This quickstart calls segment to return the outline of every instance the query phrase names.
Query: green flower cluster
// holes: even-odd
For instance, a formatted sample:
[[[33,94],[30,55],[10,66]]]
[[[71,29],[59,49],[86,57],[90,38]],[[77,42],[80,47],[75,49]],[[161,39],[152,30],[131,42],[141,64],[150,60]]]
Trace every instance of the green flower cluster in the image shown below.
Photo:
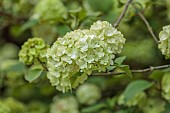
[[[32,10],[31,8],[35,6],[33,5],[36,4],[37,0],[1,0],[0,3],[1,8],[3,8],[0,10],[4,9],[4,11],[8,11],[7,12],[19,17],[20,16],[24,17],[26,16],[28,17]]]
[[[138,93],[134,96],[135,97],[127,101],[125,101],[124,95],[121,95],[118,100],[118,104],[121,105],[125,105],[129,107],[138,105],[139,104],[145,99],[146,99],[146,94],[143,92],[139,92],[141,93]]]
[[[19,60],[27,65],[30,65],[38,61],[45,62],[46,62],[46,51],[49,46],[45,44],[44,40],[40,38],[31,38],[23,44],[20,51],[19,52]]]
[[[98,21],[93,24],[89,30],[88,29],[84,30],[78,30],[72,31],[68,33],[62,38],[58,38],[58,40],[53,44],[51,48],[47,50],[47,63],[49,71],[48,75],[47,75],[53,85],[55,85],[58,90],[65,92],[70,89],[75,88],[80,84],[78,83],[82,83],[87,79],[87,75],[89,75],[94,71],[96,70],[100,72],[105,71],[107,67],[113,64],[113,59],[115,58],[115,54],[120,53],[123,47],[124,42],[125,44],[125,39],[121,33],[121,32],[116,29],[109,23],[105,21]]]
[[[144,112],[142,113],[163,113],[163,112],[165,109],[166,102],[161,99],[157,98],[148,98],[144,101],[143,102],[142,104],[139,104],[139,108]]]
[[[73,96],[69,96],[69,97],[60,98],[58,97],[54,98],[54,102],[52,104],[50,109],[50,113],[79,113],[78,106],[78,104],[76,100]]]
[[[170,81],[170,73],[166,73],[163,77],[161,82],[162,86],[161,84],[162,88],[162,95],[166,100],[170,101],[170,83],[169,85]]]
[[[169,44],[170,40],[170,25],[166,25],[168,26],[164,26],[162,31],[159,33],[160,43],[158,46],[161,51],[163,55],[165,55],[166,60],[167,59],[170,59],[170,42]]]
[[[64,5],[61,0],[40,0],[35,7],[33,17],[31,18],[37,19],[44,22],[45,21],[53,22],[57,22],[67,17],[67,10],[65,6]]]
[[[78,100],[81,104],[91,105],[97,102],[101,97],[101,92],[99,88],[100,87],[98,87],[95,85],[93,84],[87,83],[82,85],[77,89],[76,94],[76,96]]]
[[[25,109],[24,103],[23,105],[21,102],[20,102],[12,98],[6,98],[8,99],[0,100],[0,113],[24,113]]]

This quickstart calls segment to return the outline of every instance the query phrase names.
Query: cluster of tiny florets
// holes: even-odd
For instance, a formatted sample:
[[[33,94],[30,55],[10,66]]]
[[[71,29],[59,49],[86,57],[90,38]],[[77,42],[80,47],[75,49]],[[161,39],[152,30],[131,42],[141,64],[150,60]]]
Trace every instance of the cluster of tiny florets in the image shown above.
[[[50,108],[50,113],[79,113],[78,106],[78,104],[75,98],[76,97],[70,96],[66,97],[61,97],[63,98],[56,97],[54,98],[54,102],[52,104]]]
[[[163,29],[159,34],[160,42],[158,46],[161,51],[164,56],[165,54],[166,59],[170,59],[170,25],[166,25],[168,26],[164,26]]]
[[[161,85],[162,87],[162,94],[163,98],[164,98],[168,101],[170,101],[170,83],[169,85],[170,81],[170,74],[168,73],[163,76],[161,84],[163,85]]]
[[[53,44],[51,48],[47,50],[47,63],[49,71],[48,73],[48,77],[53,85],[55,85],[57,89],[64,92],[77,87],[79,83],[83,83],[87,78],[87,75],[89,75],[95,70],[99,72],[104,71],[105,71],[107,67],[113,64],[113,59],[115,58],[115,54],[120,53],[123,47],[124,42],[125,44],[125,39],[121,33],[121,32],[116,29],[109,23],[105,21],[98,21],[93,24],[89,30],[88,29],[84,30],[78,30],[72,31],[68,33],[62,38],[58,38],[58,40]]]
[[[166,102],[163,100],[157,97],[158,98],[153,97],[155,98],[148,98],[144,100],[142,100],[143,102],[138,106],[139,108],[142,112],[143,113],[163,113],[165,110]]]
[[[76,96],[78,100],[81,104],[92,105],[90,104],[95,104],[101,97],[101,92],[100,88],[93,84],[87,83],[82,85],[77,89],[76,94]]]
[[[57,22],[61,20],[67,16],[67,10],[65,6],[64,5],[61,0],[40,0],[37,4],[34,10],[33,18],[36,19],[37,19],[44,22],[45,21],[53,22]]]
[[[146,99],[146,93],[142,92],[138,93],[134,96],[135,97],[131,99],[127,101],[126,102],[124,95],[123,94],[121,95],[120,96],[118,100],[118,104],[120,105],[124,105],[130,107],[135,106],[139,104],[144,100]]]
[[[25,113],[25,105],[19,101],[11,97],[5,99],[1,99],[0,102],[0,113]]]
[[[46,53],[47,49],[49,46],[45,44],[44,40],[40,38],[31,38],[23,44],[20,51],[19,52],[19,60],[27,65],[30,65],[38,61],[45,62],[46,62]]]

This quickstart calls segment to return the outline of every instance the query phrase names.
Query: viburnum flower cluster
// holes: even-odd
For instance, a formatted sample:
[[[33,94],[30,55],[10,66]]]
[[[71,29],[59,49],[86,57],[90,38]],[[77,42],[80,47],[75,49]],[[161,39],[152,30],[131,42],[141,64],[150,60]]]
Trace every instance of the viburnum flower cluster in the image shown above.
[[[60,97],[55,97],[52,104],[50,108],[50,113],[80,113],[78,109],[78,104],[75,97],[73,96],[67,96],[69,97],[65,97],[59,98]]]
[[[159,33],[160,43],[158,46],[161,51],[164,56],[165,54],[165,58],[167,59],[170,59],[170,25],[166,25],[168,26],[164,26],[162,31]]]
[[[33,16],[32,17],[32,18],[37,19],[43,22],[46,21],[53,22],[57,22],[61,20],[66,17],[67,17],[67,10],[65,6],[64,5],[61,0],[40,0],[35,7]]]
[[[170,79],[170,74],[168,73],[166,73],[163,77],[161,82],[162,90],[162,97],[164,98],[168,101],[170,101],[170,83],[169,85]]]
[[[85,84],[84,84],[79,87],[78,88],[76,91],[76,96],[78,101],[82,104],[91,105],[96,103],[101,97],[101,92],[100,88],[93,84],[87,83]]]
[[[40,61],[45,63],[46,61],[46,53],[47,49],[49,46],[45,44],[44,40],[40,38],[34,37],[36,38],[31,38],[26,41],[22,46],[20,51],[19,52],[19,60],[27,65],[30,65],[36,62],[39,62]]]
[[[131,100],[126,101],[124,95],[123,94],[121,95],[120,96],[118,100],[118,104],[121,105],[125,105],[129,107],[135,106],[141,103],[145,100],[146,100],[146,93],[144,92],[139,92],[141,93],[137,93],[134,97],[135,98],[129,99]]]
[[[113,59],[115,58],[115,54],[120,53],[122,49],[125,42],[125,39],[122,33],[116,29],[109,23],[106,21],[98,21],[92,24],[90,28],[90,29],[79,30],[75,30],[68,33],[62,38],[58,38],[58,39],[47,51],[46,58],[47,56],[47,63],[48,69],[49,71],[47,76],[54,87],[55,85],[58,90],[65,92],[72,89],[72,88],[76,88],[79,84],[79,83],[83,83],[87,78],[87,75],[89,75],[94,71],[99,71],[97,72],[105,71],[107,67],[113,64]]]

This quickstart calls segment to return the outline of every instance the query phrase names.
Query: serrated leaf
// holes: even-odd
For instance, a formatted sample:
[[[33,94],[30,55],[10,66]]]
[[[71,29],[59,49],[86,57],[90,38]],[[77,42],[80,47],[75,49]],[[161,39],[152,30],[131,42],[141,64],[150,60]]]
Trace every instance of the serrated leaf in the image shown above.
[[[34,81],[35,80],[39,77],[40,77],[41,73],[42,75],[43,70],[41,69],[30,69],[27,73],[26,75],[25,73],[25,79],[30,82]]]
[[[124,56],[116,58],[114,62],[119,65],[121,65],[126,58],[126,56]]]
[[[128,76],[132,78],[132,75],[129,65],[122,65],[118,66],[121,70],[125,72]]]
[[[126,88],[124,92],[125,100],[126,101],[127,101],[133,98],[136,94],[141,92],[151,87],[154,83],[153,82],[149,82],[145,80],[136,80],[132,82],[126,87]]]

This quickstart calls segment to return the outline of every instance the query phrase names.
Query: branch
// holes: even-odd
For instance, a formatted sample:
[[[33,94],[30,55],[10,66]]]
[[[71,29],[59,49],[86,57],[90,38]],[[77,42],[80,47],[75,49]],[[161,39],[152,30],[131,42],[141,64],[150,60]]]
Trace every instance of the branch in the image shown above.
[[[137,13],[139,16],[143,21],[147,27],[149,32],[157,44],[159,43],[158,39],[154,33],[152,29],[152,28],[147,20],[143,14],[144,13],[142,13],[139,11],[137,11]],[[134,8],[137,10],[137,8],[133,3]]]
[[[44,63],[42,62],[41,61],[38,57],[39,64],[40,63],[41,64],[44,70],[44,71],[48,71],[48,69]]]
[[[10,14],[3,12],[5,11],[0,10],[0,16],[5,17],[10,20],[13,20],[17,22],[24,21],[26,21],[26,17],[17,17]]]
[[[156,66],[154,67],[150,66],[149,68],[137,70],[131,70],[132,73],[142,73],[149,72],[155,70],[157,70],[170,67],[170,64],[166,64],[168,65]],[[92,73],[92,75],[95,75],[98,76],[96,75],[101,76],[114,75],[127,74],[124,72],[109,72],[105,73]]]
[[[132,1],[133,0],[128,0],[123,11],[116,22],[115,22],[114,26],[115,28],[118,27],[119,24],[125,15],[125,13],[126,13],[129,6]]]

